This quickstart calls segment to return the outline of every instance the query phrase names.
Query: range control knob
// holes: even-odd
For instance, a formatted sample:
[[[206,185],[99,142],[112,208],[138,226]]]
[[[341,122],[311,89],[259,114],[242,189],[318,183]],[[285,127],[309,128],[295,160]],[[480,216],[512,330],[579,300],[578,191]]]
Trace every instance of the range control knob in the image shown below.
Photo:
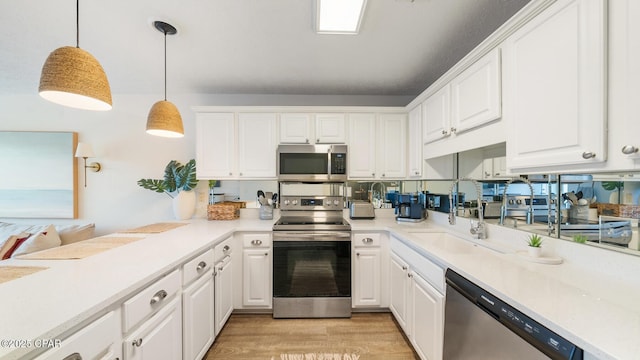
[[[292,204],[295,205],[299,204],[298,203],[298,201],[296,200],[292,200]]]
[[[284,205],[289,205],[290,204],[290,200],[286,199],[288,200],[284,200]]]
[[[509,199],[508,202],[511,206],[512,205],[515,203],[514,199]]]
[[[516,203],[520,205],[521,203],[522,205],[522,201],[523,200],[520,199],[516,200]]]
[[[339,200],[333,200],[333,205],[338,206],[339,204]]]

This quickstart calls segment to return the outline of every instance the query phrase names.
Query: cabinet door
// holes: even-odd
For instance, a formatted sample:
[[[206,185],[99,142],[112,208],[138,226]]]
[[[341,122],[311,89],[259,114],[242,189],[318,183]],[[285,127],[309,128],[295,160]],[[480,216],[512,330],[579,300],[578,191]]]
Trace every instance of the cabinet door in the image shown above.
[[[410,330],[407,326],[408,316],[407,300],[408,302],[408,283],[407,270],[408,268],[405,262],[393,254],[391,254],[390,261],[389,281],[390,299],[390,309],[399,325],[402,327],[406,334],[410,334]]]
[[[395,179],[404,178],[406,175],[407,127],[407,116],[404,114],[379,114],[378,136],[377,171],[379,179]]]
[[[276,150],[277,146],[276,137],[276,114],[270,113],[242,113],[238,115],[238,130],[239,149],[238,176],[241,178],[276,178]]]
[[[379,248],[355,248],[354,285],[354,298],[353,300],[354,306],[380,306],[381,302],[380,293],[381,277],[381,257]]]
[[[573,171],[606,161],[606,29],[605,2],[598,0],[568,0],[556,2],[508,38],[505,42],[503,51],[505,84],[504,99],[504,115],[507,120],[507,161],[509,169],[538,168],[545,170],[551,167],[564,170],[561,166],[576,165]]]
[[[445,137],[451,135],[450,124],[450,85],[448,84],[432,95],[421,104],[423,109],[422,113],[423,117],[422,122],[423,136],[423,140],[425,144]]]
[[[454,79],[451,83],[451,104],[452,117],[451,121],[454,133],[459,133],[485,124],[501,117],[501,82],[500,49],[497,48],[473,64]]]
[[[345,143],[346,138],[345,135],[345,114],[339,113],[327,113],[323,114],[315,114],[315,143]]]
[[[270,307],[272,302],[271,287],[272,280],[271,275],[272,271],[270,257],[270,248],[259,248],[255,249],[243,249],[243,306],[250,306]]]
[[[226,258],[226,260],[217,264],[215,276],[215,289],[214,293],[215,297],[215,333],[217,336],[224,326],[230,315],[233,310],[233,287],[232,285],[233,279],[231,258]]]
[[[174,299],[133,333],[124,340],[124,360],[130,360],[180,359],[182,356],[182,327],[181,306],[180,297],[175,297]]]
[[[408,176],[411,178],[420,178],[422,175],[422,164],[423,160],[422,155],[423,146],[422,135],[422,106],[418,106],[409,112],[409,132],[408,139],[409,137],[408,155]]]
[[[197,281],[183,292],[183,360],[202,359],[213,342],[215,335],[214,310],[214,289],[213,270],[209,270]]]
[[[280,143],[298,143],[307,144],[311,142],[311,129],[311,115],[303,113],[282,113],[280,116]]]
[[[349,161],[348,166],[349,178],[370,179],[375,177],[376,159],[375,145],[376,125],[376,114],[349,114]]]
[[[234,127],[234,113],[198,113],[196,116],[196,165],[197,177],[200,179],[217,179],[232,178],[234,175],[236,159],[236,139]]]
[[[412,340],[415,349],[422,359],[442,359],[443,343],[444,296],[440,293],[417,274],[411,272],[412,283],[411,300],[411,310],[413,318],[412,327]]]

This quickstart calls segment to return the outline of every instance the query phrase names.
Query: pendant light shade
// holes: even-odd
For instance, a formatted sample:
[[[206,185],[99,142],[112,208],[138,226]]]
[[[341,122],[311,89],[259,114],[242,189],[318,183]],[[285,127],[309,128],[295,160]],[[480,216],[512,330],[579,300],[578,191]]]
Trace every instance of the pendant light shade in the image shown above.
[[[176,106],[172,103],[166,100],[162,100],[155,103],[150,110],[147,121],[146,130],[147,133],[153,135],[167,137],[181,137],[184,135],[184,131],[181,116]]]
[[[42,69],[39,88],[39,95],[52,102],[70,107],[82,109],[103,111],[112,109],[112,101],[110,87],[105,73],[99,62],[89,53],[79,48],[68,46],[56,49],[48,56]]]
[[[90,110],[104,111],[112,108],[111,90],[104,70],[98,61],[89,53],[79,48],[79,0],[76,0],[76,47],[67,46],[59,48],[50,53],[43,66],[39,86],[39,94],[45,99],[58,104],[75,108]]]
[[[169,24],[161,21],[155,21],[154,25],[156,29],[164,34],[164,99],[155,103],[152,107],[147,118],[146,131],[148,134],[166,137],[184,137],[184,132],[183,125],[181,116],[177,107],[166,99],[166,67],[166,36],[176,34],[177,32],[176,28]]]

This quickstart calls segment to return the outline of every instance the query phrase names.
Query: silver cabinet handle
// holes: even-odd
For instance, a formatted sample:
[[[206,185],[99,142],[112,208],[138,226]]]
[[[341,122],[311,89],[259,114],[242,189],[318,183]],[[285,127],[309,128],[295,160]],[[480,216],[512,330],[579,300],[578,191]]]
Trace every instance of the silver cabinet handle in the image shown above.
[[[631,145],[626,145],[622,147],[621,152],[626,155],[637,153],[640,150],[636,147]]]
[[[410,273],[407,274],[408,278],[412,278],[414,276]]]
[[[372,173],[371,176],[374,177],[375,175],[375,173]]]
[[[443,129],[441,132],[444,136],[445,135],[447,134],[447,131]]]
[[[407,267],[406,266],[402,266],[402,270],[407,270]]]
[[[258,239],[255,239],[251,241],[251,244],[255,246],[257,246],[262,245],[262,241]]]
[[[161,301],[165,298],[166,298],[168,294],[167,293],[165,290],[160,290],[152,297],[150,301],[150,305],[153,305]]]
[[[591,159],[596,157],[596,154],[592,152],[588,151],[585,152],[584,151],[582,155],[583,159]]]
[[[206,268],[207,267],[207,263],[203,261],[201,261],[198,265],[196,269],[199,272]]]
[[[132,342],[132,346],[135,347],[140,347],[142,344],[143,340],[144,339],[140,338],[136,340],[133,340]]]
[[[80,354],[76,352],[77,353],[73,353],[63,358],[63,360],[81,360],[83,359],[81,355]]]
[[[268,256],[268,253],[264,253],[265,256]]]
[[[368,244],[372,243],[373,241],[373,239],[369,237],[365,238],[363,238],[362,241],[363,243]]]
[[[456,133],[457,129],[455,127],[451,127],[451,129],[450,127],[451,133]]]
[[[316,143],[320,143],[320,139],[318,138],[316,141]]]
[[[309,138],[305,139],[305,141],[308,145],[309,143],[309,139],[307,139]]]
[[[230,249],[231,248],[227,245],[226,244],[223,248],[223,252],[225,252],[225,253],[229,251]]]
[[[356,257],[357,255],[359,258],[360,254],[361,253],[356,253]]]
[[[240,171],[239,176],[243,176],[243,173],[241,172]]]

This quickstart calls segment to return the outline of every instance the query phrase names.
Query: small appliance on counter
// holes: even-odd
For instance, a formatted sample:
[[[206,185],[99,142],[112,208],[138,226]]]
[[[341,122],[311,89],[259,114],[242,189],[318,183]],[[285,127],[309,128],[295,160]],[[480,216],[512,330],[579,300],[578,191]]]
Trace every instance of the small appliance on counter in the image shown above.
[[[350,205],[350,219],[375,219],[375,213],[374,208],[372,203],[363,201],[353,201]]]
[[[426,202],[426,195],[421,193],[412,193],[408,194],[397,194],[397,205],[395,209],[396,217],[396,221],[417,222],[425,220],[427,215],[425,204]]]

